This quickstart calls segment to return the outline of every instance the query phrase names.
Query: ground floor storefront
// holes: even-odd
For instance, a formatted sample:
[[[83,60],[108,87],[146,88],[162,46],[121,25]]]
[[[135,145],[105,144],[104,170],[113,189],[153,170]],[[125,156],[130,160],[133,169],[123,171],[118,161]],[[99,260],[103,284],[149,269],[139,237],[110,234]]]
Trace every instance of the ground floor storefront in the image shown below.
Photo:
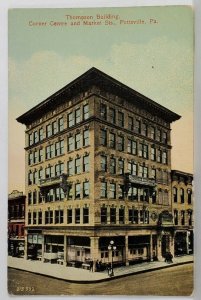
[[[130,265],[137,263],[156,260],[161,261],[163,260],[167,252],[175,253],[174,248],[175,244],[174,239],[174,231],[170,228],[143,228],[134,229],[125,228],[121,230],[113,230],[99,228],[95,230],[87,229],[76,230],[59,229],[55,230],[41,229],[42,230],[27,229],[25,245],[25,259],[37,259],[45,262],[56,263],[76,267],[91,268],[91,262],[93,262],[93,270],[97,270],[97,268],[106,268],[107,265],[112,263],[113,266]]]

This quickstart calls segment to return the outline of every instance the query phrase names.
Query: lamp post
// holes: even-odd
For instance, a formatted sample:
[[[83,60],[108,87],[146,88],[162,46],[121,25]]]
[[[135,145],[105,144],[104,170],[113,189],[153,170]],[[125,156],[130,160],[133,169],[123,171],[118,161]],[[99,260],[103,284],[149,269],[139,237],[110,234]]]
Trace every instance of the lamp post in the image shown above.
[[[112,257],[111,262],[111,274],[110,275],[111,277],[114,276],[113,267],[113,251],[116,250],[116,245],[115,247],[114,242],[112,239],[109,244],[108,248],[109,252],[111,250]]]

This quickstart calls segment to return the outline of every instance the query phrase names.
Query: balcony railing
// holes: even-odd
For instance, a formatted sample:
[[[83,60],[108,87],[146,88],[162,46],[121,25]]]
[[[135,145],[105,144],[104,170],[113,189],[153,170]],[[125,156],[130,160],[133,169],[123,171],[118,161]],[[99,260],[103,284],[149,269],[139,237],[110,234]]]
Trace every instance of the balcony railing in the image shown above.
[[[138,185],[148,186],[155,187],[156,185],[155,179],[151,178],[147,178],[135,176],[133,175],[129,175],[129,182],[131,183],[140,184]]]
[[[56,176],[43,179],[40,179],[39,182],[39,187],[47,186],[55,184],[59,184],[61,181],[61,175],[58,175]]]

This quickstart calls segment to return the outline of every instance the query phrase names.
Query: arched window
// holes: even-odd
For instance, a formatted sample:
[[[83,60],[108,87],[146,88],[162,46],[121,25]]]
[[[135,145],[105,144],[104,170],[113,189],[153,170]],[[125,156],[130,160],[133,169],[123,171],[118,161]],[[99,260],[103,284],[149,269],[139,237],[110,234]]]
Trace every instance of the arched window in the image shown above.
[[[173,187],[173,198],[175,204],[177,201],[177,188],[175,187]]]
[[[181,203],[184,203],[184,189],[182,187],[180,190],[180,197]]]
[[[191,204],[192,202],[192,190],[191,189],[187,189],[188,200],[188,204]]]

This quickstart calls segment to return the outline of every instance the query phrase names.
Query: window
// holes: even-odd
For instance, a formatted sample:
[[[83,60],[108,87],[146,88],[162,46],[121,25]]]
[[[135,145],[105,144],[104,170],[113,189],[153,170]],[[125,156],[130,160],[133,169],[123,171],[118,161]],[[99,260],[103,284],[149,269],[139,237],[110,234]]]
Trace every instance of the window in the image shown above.
[[[89,118],[89,104],[87,104],[83,106],[83,119],[85,120]]]
[[[38,172],[38,181],[40,182],[41,179],[43,179],[43,169],[40,169]]]
[[[128,153],[135,155],[137,154],[137,142],[132,140],[128,139],[128,145],[127,149]]]
[[[81,109],[79,108],[75,110],[75,124],[77,124],[81,122]]]
[[[52,134],[56,134],[58,132],[57,123],[55,120],[52,124]]]
[[[161,131],[162,130],[158,129],[156,131],[156,140],[160,142],[161,140]]]
[[[43,149],[39,149],[39,154],[38,161],[41,162],[43,161]]]
[[[124,174],[124,161],[123,160],[119,160],[118,163],[119,170],[119,174],[122,175]]]
[[[88,130],[84,130],[83,133],[83,146],[88,146],[89,144],[89,130],[87,129]]]
[[[45,224],[52,224],[53,222],[53,211],[45,211]]]
[[[53,166],[48,166],[45,170],[45,178],[49,178],[54,177],[54,171]]]
[[[192,226],[192,217],[193,211],[191,210],[189,211],[188,212],[188,225],[191,226]]]
[[[124,224],[125,222],[125,212],[124,208],[120,208],[119,211],[119,224]]]
[[[31,134],[33,133],[29,134],[29,146],[33,145],[33,134]]]
[[[107,183],[106,182],[102,182],[101,185],[101,193],[100,197],[103,198],[107,198]]]
[[[182,187],[180,190],[180,198],[182,205],[184,202],[184,189]]]
[[[28,163],[29,165],[33,164],[33,153],[29,153],[28,156]]]
[[[169,196],[168,198],[169,195],[167,190],[165,190],[163,196],[163,204],[165,205],[169,205]]]
[[[189,204],[193,203],[192,202],[192,190],[191,189],[187,189],[188,205]]]
[[[89,208],[83,208],[83,224],[85,224],[89,223]]]
[[[39,140],[38,132],[36,131],[35,130],[33,134],[34,138],[34,143],[37,143]]]
[[[115,109],[111,108],[109,108],[109,119],[112,124],[115,124],[116,122],[116,113]]]
[[[64,199],[64,193],[62,188],[58,187],[55,189],[55,201],[59,201]]]
[[[101,171],[102,171],[106,172],[107,170],[107,157],[102,155],[101,156]]]
[[[100,144],[104,146],[107,146],[107,131],[103,129],[101,129],[100,140]]]
[[[63,210],[55,210],[55,224],[59,224],[63,223]]]
[[[167,144],[167,132],[163,132],[163,143]]]
[[[140,164],[139,169],[139,177],[147,178],[148,176],[148,167],[142,166]]]
[[[150,135],[151,139],[154,139],[155,141],[156,135],[155,127],[151,126],[150,129]]]
[[[185,225],[185,212],[183,209],[181,212],[181,225]]]
[[[67,209],[67,224],[71,224],[72,222],[72,209]]]
[[[131,175],[136,176],[137,174],[137,164],[135,163],[128,162],[128,173]]]
[[[162,150],[158,149],[157,158],[157,162],[161,163],[162,161]]]
[[[49,159],[53,157],[54,155],[54,145],[50,145],[46,147],[46,159]]]
[[[36,212],[33,212],[33,224],[36,224],[37,220],[37,216]]]
[[[132,117],[128,116],[128,129],[132,131],[133,131],[134,126],[133,119]]]
[[[110,208],[110,224],[115,224],[116,222],[116,208]]]
[[[63,172],[64,174],[64,163],[60,163],[60,164],[55,165],[55,176],[58,176],[62,174]]]
[[[107,224],[107,208],[103,207],[101,207],[101,223],[103,224]]]
[[[80,174],[81,172],[81,158],[77,158],[76,160],[75,158],[75,174]]]
[[[75,137],[71,136],[69,137],[68,138],[68,151],[73,151],[74,149],[74,138]]]
[[[28,185],[32,185],[33,183],[33,175],[30,171],[30,173],[28,173]]]
[[[116,159],[114,158],[110,158],[110,173],[112,174],[116,174]]]
[[[89,155],[87,155],[83,157],[83,172],[89,172]]]
[[[46,201],[47,202],[53,202],[54,200],[54,195],[55,197],[54,192],[54,190],[52,189],[50,189],[47,194]]]
[[[151,169],[151,178],[155,180],[156,180],[156,169]]]
[[[38,182],[38,173],[39,172],[35,171],[33,173],[33,184],[37,184]]]
[[[75,121],[74,117],[73,112],[72,112],[68,114],[68,127],[71,127],[75,125]]]
[[[130,209],[129,210],[129,222],[134,224],[138,224],[138,210]]]
[[[136,200],[137,202],[138,198],[138,189],[135,187],[130,187],[129,191],[128,192],[128,199],[131,200]]]
[[[76,184],[75,185],[75,199],[80,199],[81,197],[81,185],[82,184],[78,183]]]
[[[83,198],[88,198],[89,196],[89,182],[87,181],[88,182],[84,182],[83,185]]]
[[[148,145],[147,145],[140,143],[139,146],[139,156],[144,158],[148,159]]]
[[[110,183],[110,199],[115,199],[116,197],[116,184],[114,183]]]
[[[81,209],[77,208],[75,210],[75,223],[78,224],[80,223],[80,210]]]
[[[174,210],[174,224],[177,225],[178,225],[178,210]]]
[[[75,149],[80,149],[81,147],[81,134],[79,133],[78,132],[75,136]]]
[[[100,110],[101,117],[102,119],[107,120],[107,106],[105,104],[101,103]]]
[[[68,192],[67,199],[70,200],[73,198],[73,192],[72,185],[71,183],[68,187]]]
[[[142,123],[141,130],[141,134],[145,136],[147,136],[147,125],[144,123]]]
[[[37,163],[38,159],[38,154],[37,150],[33,152],[33,163]]]
[[[39,190],[38,195],[38,203],[42,203],[43,197],[42,199],[42,195]]]
[[[62,117],[58,119],[58,124],[59,132],[63,130],[64,128],[64,124],[63,117]]]
[[[28,212],[28,224],[31,224],[32,220],[31,212]]]
[[[43,130],[43,128],[40,128],[39,131],[39,141],[42,141],[44,136],[43,133],[44,135]]]
[[[134,129],[136,133],[140,133],[141,131],[141,124],[140,120],[135,120],[135,128]]]
[[[50,124],[46,126],[46,137],[50,137],[52,134],[52,128],[51,124]]]
[[[152,203],[155,204],[156,202],[156,192],[155,190],[152,194]]]
[[[122,112],[118,112],[118,126],[123,127],[124,127],[124,114]]]
[[[39,211],[38,214],[38,224],[42,224],[42,211]]]
[[[30,191],[28,194],[28,205],[31,205],[32,203],[32,193]]]
[[[73,164],[73,160],[71,160],[67,162],[67,171],[69,176],[72,176],[74,173]]]
[[[151,160],[154,161],[156,160],[156,148],[152,146],[151,149]]]
[[[109,144],[110,148],[115,149],[116,141],[116,135],[114,133],[110,133],[109,136]]]
[[[63,154],[64,154],[64,140],[62,140],[60,141],[55,143],[55,156],[57,156]]]
[[[118,136],[118,150],[120,151],[124,151],[124,137],[120,136]]]
[[[33,204],[36,204],[37,202],[37,192],[35,191],[33,191]]]
[[[163,151],[162,156],[162,162],[163,164],[167,164],[167,152],[165,151]]]

